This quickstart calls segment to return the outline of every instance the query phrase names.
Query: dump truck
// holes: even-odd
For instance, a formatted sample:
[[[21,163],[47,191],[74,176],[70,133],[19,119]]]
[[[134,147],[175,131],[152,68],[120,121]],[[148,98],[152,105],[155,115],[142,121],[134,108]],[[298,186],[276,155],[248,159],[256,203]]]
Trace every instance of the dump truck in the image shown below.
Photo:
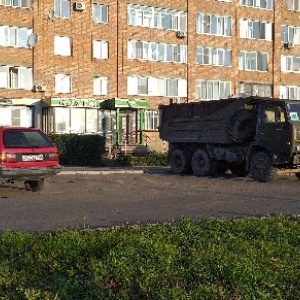
[[[160,114],[159,137],[169,143],[167,161],[172,171],[176,174],[184,174],[193,173],[198,176],[214,176],[230,171],[233,175],[244,177],[250,175],[257,181],[262,182],[269,181],[275,173],[294,173],[300,180],[300,101],[250,96],[239,96],[226,99],[202,101],[185,103],[173,103],[159,106]]]

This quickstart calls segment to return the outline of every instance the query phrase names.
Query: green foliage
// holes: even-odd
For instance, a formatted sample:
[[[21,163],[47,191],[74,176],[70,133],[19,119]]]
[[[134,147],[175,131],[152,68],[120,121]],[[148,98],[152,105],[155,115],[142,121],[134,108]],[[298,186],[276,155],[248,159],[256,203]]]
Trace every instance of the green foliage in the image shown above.
[[[153,151],[149,153],[149,154],[141,156],[140,155],[136,156],[127,155],[121,154],[116,157],[116,158],[112,159],[108,159],[108,158],[103,160],[103,164],[106,166],[116,167],[135,166],[167,166],[166,159],[166,154]]]
[[[132,156],[130,161],[132,166],[165,166],[167,165],[166,161],[166,154],[154,151],[153,151],[148,154],[144,156]]]
[[[57,146],[59,150],[60,160],[61,165],[82,166],[99,166],[103,165],[102,158],[104,154],[105,148],[105,138],[101,136],[97,135],[88,135],[66,134],[49,134],[49,136]]]
[[[164,225],[150,224],[131,226],[127,224],[121,227],[104,230],[85,231],[65,230],[36,234],[7,232],[0,235],[0,299],[44,299],[60,300],[67,299],[100,300],[105,299],[152,300],[237,299],[282,299],[289,300],[300,299],[300,223],[297,217],[273,217],[267,218],[235,219],[231,220],[215,219],[206,219],[195,223],[183,218],[180,222]]]

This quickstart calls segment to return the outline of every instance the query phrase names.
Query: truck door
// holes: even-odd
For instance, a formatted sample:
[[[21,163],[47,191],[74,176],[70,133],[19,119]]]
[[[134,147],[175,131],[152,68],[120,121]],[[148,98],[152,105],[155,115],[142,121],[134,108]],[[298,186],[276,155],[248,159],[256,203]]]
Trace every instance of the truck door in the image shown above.
[[[259,115],[258,130],[257,132],[258,136],[258,140],[263,143],[268,145],[276,156],[276,162],[280,164],[280,163],[284,163],[289,161],[290,155],[290,144],[292,136],[292,133],[290,125],[287,120],[284,106],[279,104],[264,104],[259,107]]]

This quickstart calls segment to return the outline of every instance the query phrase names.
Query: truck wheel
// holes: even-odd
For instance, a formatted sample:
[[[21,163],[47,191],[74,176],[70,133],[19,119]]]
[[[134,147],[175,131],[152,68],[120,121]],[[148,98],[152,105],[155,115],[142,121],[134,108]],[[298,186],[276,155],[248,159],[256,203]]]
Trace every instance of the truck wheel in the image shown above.
[[[192,156],[190,152],[185,150],[177,149],[173,151],[170,158],[170,166],[173,173],[178,174],[187,174],[191,173],[191,156]]]
[[[251,111],[242,111],[242,112],[235,116],[233,118],[229,125],[228,132],[229,135],[234,141],[239,142],[246,141],[250,139],[254,136],[255,132],[255,126],[256,122],[254,113]]]
[[[256,180],[260,182],[266,182],[270,180],[272,176],[273,167],[272,166],[272,161],[270,156],[267,152],[263,151],[256,152],[258,153],[253,154],[251,158],[250,159],[250,173],[253,177]]]
[[[246,170],[246,163],[244,162],[242,163],[234,163],[230,165],[230,170],[232,174],[233,175],[239,177],[244,177],[248,176],[249,172],[249,171]]]
[[[193,154],[192,159],[192,169],[195,174],[202,177],[205,176],[209,176],[214,175],[216,174],[218,169],[218,164],[216,159],[210,158],[209,154],[205,150],[199,149]]]
[[[28,191],[37,192],[42,190],[44,185],[44,181],[43,179],[41,180],[35,180],[25,181],[24,184],[26,190]]]

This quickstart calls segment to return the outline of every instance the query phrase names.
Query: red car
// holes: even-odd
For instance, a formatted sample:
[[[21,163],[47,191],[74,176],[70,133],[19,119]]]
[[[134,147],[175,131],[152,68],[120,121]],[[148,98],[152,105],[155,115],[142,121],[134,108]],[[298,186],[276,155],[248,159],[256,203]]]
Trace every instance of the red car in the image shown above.
[[[8,182],[20,181],[24,181],[24,183],[26,190],[36,192],[42,190],[45,178],[56,174],[60,172],[61,168],[59,161],[58,149],[48,136],[41,130],[36,128],[13,127],[0,127],[0,180]]]

